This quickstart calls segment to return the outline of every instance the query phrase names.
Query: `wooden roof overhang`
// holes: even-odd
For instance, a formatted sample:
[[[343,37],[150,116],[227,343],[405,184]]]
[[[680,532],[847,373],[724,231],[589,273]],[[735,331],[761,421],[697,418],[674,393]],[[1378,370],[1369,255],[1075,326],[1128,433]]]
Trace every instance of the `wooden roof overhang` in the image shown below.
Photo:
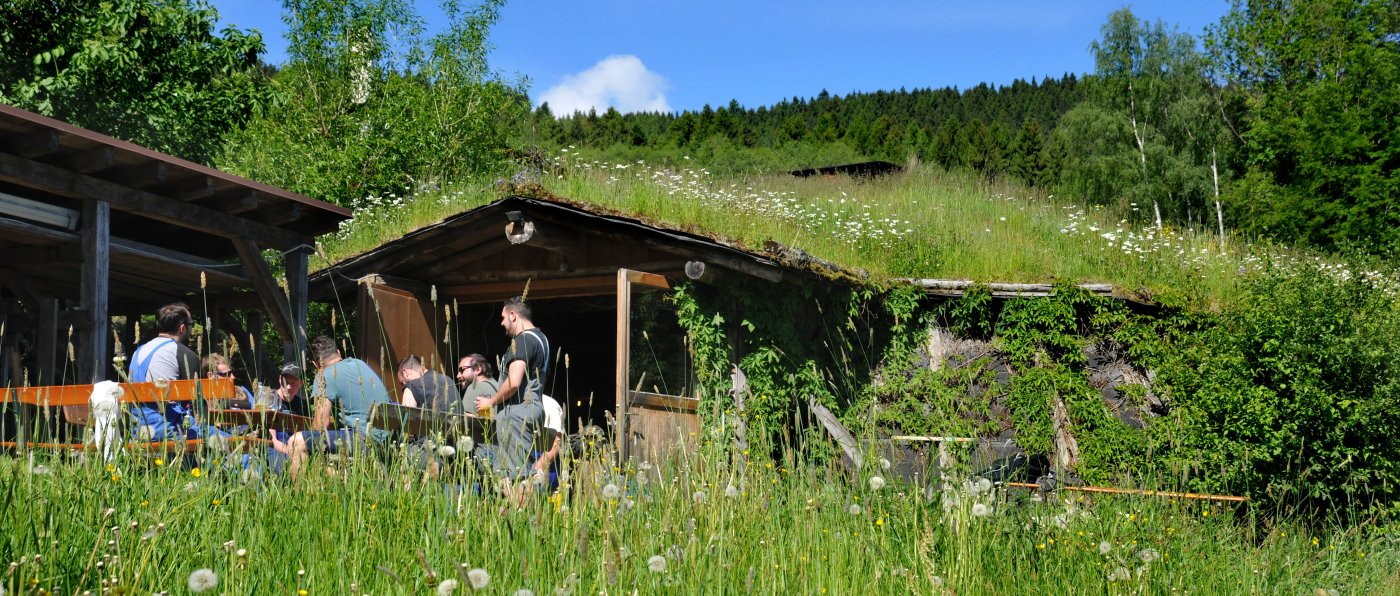
[[[748,251],[730,242],[649,222],[591,204],[513,196],[447,218],[436,224],[422,227],[377,248],[313,273],[309,281],[311,297],[319,299],[351,295],[359,279],[376,274],[436,286],[438,295],[464,302],[494,301],[520,294],[529,280],[531,296],[542,298],[614,294],[619,267],[682,276],[711,276],[720,271],[777,282],[821,279],[811,271],[790,267],[769,256]]]
[[[260,251],[266,248],[288,253],[289,280],[299,265],[304,280],[306,255],[314,245],[314,237],[334,230],[352,214],[348,209],[207,167],[10,106],[0,105],[0,255],[0,284],[13,295],[33,300],[44,298],[81,299],[89,311],[99,295],[103,312],[89,312],[93,324],[110,307],[113,312],[151,312],[157,306],[201,292],[210,300],[228,299],[269,308],[275,326],[285,339],[292,335],[299,298],[304,312],[304,296],[288,296],[272,278]]]

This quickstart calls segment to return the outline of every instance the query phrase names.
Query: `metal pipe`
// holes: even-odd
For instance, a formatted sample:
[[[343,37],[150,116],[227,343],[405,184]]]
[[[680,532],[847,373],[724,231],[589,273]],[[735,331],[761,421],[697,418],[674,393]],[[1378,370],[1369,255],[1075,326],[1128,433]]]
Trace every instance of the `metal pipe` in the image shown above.
[[[1059,490],[1097,493],[1118,494],[1124,494],[1173,498],[1234,502],[1249,502],[1249,497],[1175,492],[1149,490],[1086,486],[1060,486]],[[1034,483],[1012,482],[1006,482],[1006,486],[1022,488],[1039,489],[1039,485]]]

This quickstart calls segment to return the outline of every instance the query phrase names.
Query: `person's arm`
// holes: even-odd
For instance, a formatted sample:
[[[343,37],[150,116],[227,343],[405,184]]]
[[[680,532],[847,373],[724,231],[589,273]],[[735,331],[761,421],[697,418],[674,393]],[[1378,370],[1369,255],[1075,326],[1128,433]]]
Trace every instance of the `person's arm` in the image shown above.
[[[403,390],[401,401],[402,405],[409,407],[419,407],[411,390],[406,387]]]
[[[527,366],[525,361],[517,359],[509,363],[506,377],[494,396],[488,397],[478,397],[476,405],[477,410],[485,409],[502,403],[523,384]]]

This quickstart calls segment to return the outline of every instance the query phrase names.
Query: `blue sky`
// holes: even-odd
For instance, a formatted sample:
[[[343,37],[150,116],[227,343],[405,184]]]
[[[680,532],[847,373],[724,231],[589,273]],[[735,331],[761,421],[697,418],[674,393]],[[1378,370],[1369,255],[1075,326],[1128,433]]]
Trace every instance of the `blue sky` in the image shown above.
[[[736,99],[745,106],[769,105],[794,96],[811,97],[825,89],[835,94],[886,89],[1007,84],[1015,79],[1089,72],[1094,68],[1088,51],[1108,13],[1127,4],[1140,18],[1157,19],[1197,36],[1229,10],[1229,0],[1140,0],[1133,3],[1079,0],[923,0],[786,1],[600,0],[594,1],[520,0],[506,5],[492,34],[491,66],[506,76],[527,76],[533,101],[550,100],[552,107],[618,107],[621,111],[698,109],[707,103],[718,107]],[[269,48],[269,62],[285,61],[281,0],[213,0],[224,24],[261,30]],[[436,0],[417,0],[417,8],[432,30],[441,19]]]

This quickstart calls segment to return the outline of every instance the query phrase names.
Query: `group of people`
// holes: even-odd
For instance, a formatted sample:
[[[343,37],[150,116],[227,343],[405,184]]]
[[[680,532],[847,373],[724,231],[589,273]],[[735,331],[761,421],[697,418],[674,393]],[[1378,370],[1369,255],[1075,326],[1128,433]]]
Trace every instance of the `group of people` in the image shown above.
[[[395,377],[404,392],[395,400],[370,365],[357,358],[345,357],[332,339],[323,335],[311,341],[309,359],[317,368],[309,395],[305,392],[304,373],[295,362],[282,365],[277,388],[266,388],[267,400],[260,399],[241,386],[234,405],[260,406],[311,417],[307,430],[294,433],[268,432],[273,451],[286,459],[289,475],[297,476],[312,452],[337,453],[345,450],[370,448],[387,443],[390,432],[370,426],[370,417],[376,405],[393,403],[442,413],[491,416],[494,427],[494,441],[475,450],[499,476],[516,480],[534,475],[553,483],[564,428],[562,407],[542,391],[549,371],[550,340],[533,324],[531,306],[520,296],[506,301],[501,312],[501,326],[512,341],[500,361],[500,375],[493,378],[491,361],[481,354],[466,355],[459,360],[455,382],[414,355],[399,361]],[[178,303],[160,308],[156,318],[157,337],[136,348],[131,360],[128,379],[133,382],[232,377],[233,369],[222,355],[212,354],[201,363],[198,355],[185,344],[194,323],[189,307]],[[155,440],[199,438],[226,432],[196,422],[189,402],[167,402],[163,404],[141,404],[133,410],[134,422]],[[551,437],[547,445],[536,445],[538,436]]]

